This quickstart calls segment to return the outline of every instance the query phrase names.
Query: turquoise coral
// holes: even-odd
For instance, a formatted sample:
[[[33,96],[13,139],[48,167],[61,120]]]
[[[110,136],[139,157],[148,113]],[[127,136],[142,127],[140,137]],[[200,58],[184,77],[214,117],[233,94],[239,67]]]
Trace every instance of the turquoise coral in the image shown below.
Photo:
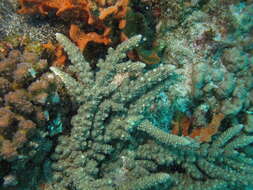
[[[149,70],[145,69],[144,64],[139,62],[123,61],[126,56],[125,52],[139,44],[142,36],[134,36],[114,49],[109,48],[107,58],[98,62],[99,70],[93,73],[89,66],[89,63],[85,61],[79,50],[62,34],[57,34],[57,40],[62,44],[70,59],[75,64],[71,66],[70,70],[75,73],[76,79],[68,74],[54,67],[50,69],[59,76],[72,96],[79,106],[77,113],[72,120],[73,127],[70,136],[61,136],[57,147],[52,157],[55,161],[53,165],[54,173],[54,180],[48,189],[61,189],[66,190],[69,186],[77,190],[92,189],[106,189],[110,190],[131,189],[168,189],[177,190],[189,185],[189,189],[231,189],[252,184],[253,175],[253,160],[241,151],[253,142],[251,134],[242,134],[243,125],[235,125],[217,136],[213,142],[200,144],[193,139],[170,134],[154,126],[145,116],[145,112],[159,94],[169,90],[178,80],[176,67],[169,65],[161,65],[154,69]],[[138,75],[129,74],[132,72]],[[158,174],[162,171],[166,173]]]
[[[62,70],[54,67],[50,68],[53,73],[46,75],[57,79],[58,85],[64,86],[71,97],[71,102],[58,102],[57,97],[49,96],[50,102],[45,102],[45,96],[37,87],[42,83],[36,83],[27,89],[32,91],[36,95],[37,104],[45,106],[46,125],[41,125],[38,136],[29,136],[29,140],[18,149],[17,160],[7,160],[0,156],[0,189],[8,190],[33,189],[39,184],[46,183],[39,186],[45,190],[195,190],[247,190],[253,187],[253,80],[252,73],[253,69],[252,20],[253,7],[251,1],[190,0],[132,0],[131,6],[138,14],[132,15],[124,32],[129,32],[131,38],[114,49],[109,47],[107,57],[96,62],[107,53],[102,48],[94,59],[87,55],[93,50],[88,48],[84,56],[74,44],[62,34],[56,34],[56,39],[64,48],[71,63],[69,67]],[[0,4],[0,37],[13,32],[30,35],[34,38],[44,41],[57,31],[64,33],[63,27],[44,25],[44,29],[39,29],[40,23],[46,21],[42,17],[38,21],[39,25],[34,24],[35,19],[28,23],[25,17],[16,14],[11,6],[13,0],[3,0]],[[161,54],[160,64],[146,65],[141,62],[132,62],[126,55],[147,47],[153,51],[159,43]],[[0,81],[0,104],[4,105],[5,98],[1,98],[13,86],[8,83],[7,79],[18,74],[10,75],[7,71],[0,74],[4,75]],[[27,72],[34,82],[41,74],[37,67],[32,67]],[[0,58],[6,57],[5,44],[0,43]],[[147,21],[153,13],[157,17],[154,22],[146,22],[140,25],[139,21]],[[198,132],[209,128],[215,127],[215,131],[210,134]],[[134,27],[138,28],[144,26],[141,35],[134,36],[138,30],[132,31]],[[19,104],[11,103],[11,109],[25,109]],[[67,110],[64,103],[69,107],[73,105],[73,112],[66,117]],[[16,77],[19,82],[26,82],[23,77]],[[53,150],[50,159],[47,155],[49,150]],[[202,141],[203,137],[208,137],[208,142]],[[20,66],[19,71],[25,68],[25,64]],[[29,49],[37,49],[33,44]],[[57,19],[57,25],[63,24]],[[174,129],[178,125],[178,134]],[[115,33],[111,32],[114,41]],[[35,117],[24,117],[31,120]],[[72,121],[68,126],[68,119]],[[221,119],[216,115],[222,115]]]
[[[59,187],[64,189],[72,182],[76,189],[83,189],[84,185],[92,186],[94,179],[98,178],[98,174],[101,172],[98,166],[115,152],[119,151],[116,145],[112,146],[113,142],[118,140],[118,146],[122,146],[122,143],[131,141],[131,137],[128,131],[136,127],[135,124],[142,122],[141,117],[134,117],[137,113],[141,114],[150,99],[170,86],[168,81],[175,79],[173,72],[175,67],[168,65],[163,65],[153,70],[145,72],[145,64],[140,62],[122,61],[126,56],[125,52],[138,45],[141,40],[141,36],[135,36],[119,45],[116,49],[109,48],[108,55],[105,60],[100,60],[98,64],[99,68],[98,72],[92,74],[89,63],[85,61],[81,53],[66,37],[61,34],[57,34],[56,38],[63,46],[73,64],[69,70],[76,73],[78,81],[67,74],[54,67],[50,67],[54,73],[61,78],[69,92],[74,98],[79,105],[78,114],[72,118],[72,122],[73,128],[69,137],[62,137],[59,145],[56,149],[56,153],[54,157],[59,161],[53,165],[56,172],[56,178],[61,183],[56,183],[53,187]],[[63,170],[72,175],[66,179],[61,173]],[[183,140],[183,137],[179,137],[175,136],[175,139],[171,142]],[[74,159],[73,162],[66,162],[67,158],[71,160]],[[68,148],[61,149],[68,143]],[[81,164],[80,167],[76,168],[76,164]],[[73,153],[76,155],[72,158]],[[185,139],[188,145],[188,140]]]

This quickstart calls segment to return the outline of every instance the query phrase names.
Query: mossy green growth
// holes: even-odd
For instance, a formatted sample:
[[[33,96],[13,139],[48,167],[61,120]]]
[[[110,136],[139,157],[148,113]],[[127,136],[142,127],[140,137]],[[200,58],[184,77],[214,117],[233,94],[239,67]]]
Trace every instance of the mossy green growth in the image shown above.
[[[137,34],[140,34],[145,37],[146,40],[143,44],[142,42],[142,46],[148,49],[152,46],[152,42],[154,39],[154,33],[153,29],[149,26],[148,22],[143,14],[139,12],[135,12],[134,10],[130,9],[129,9],[126,16],[127,25],[126,26],[123,30],[123,31],[127,36],[129,38]]]
[[[44,48],[40,42],[36,41],[32,41],[29,37],[25,36],[15,35],[8,35],[3,41],[4,43],[8,43],[13,48],[23,48],[29,52],[36,53],[37,55],[41,55],[45,48]]]
[[[144,13],[138,12],[132,9],[129,9],[127,13],[126,19],[127,23],[126,27],[123,30],[124,34],[129,38],[135,35],[140,34],[144,37],[144,40],[135,50],[137,54],[139,59],[144,62],[150,64],[155,64],[160,62],[160,57],[162,53],[162,50],[160,46],[156,43],[155,42],[155,31],[154,24],[149,22],[151,22],[149,18],[153,19],[152,18],[151,15],[145,15],[148,14],[152,14],[150,13]]]
[[[40,55],[43,51],[45,49],[40,42],[38,42],[34,41],[36,42],[31,42],[26,45],[25,50],[29,51],[30,52],[37,53],[35,54]]]
[[[29,43],[30,43],[30,39],[29,38],[25,36],[16,35],[12,34],[14,35],[10,35],[6,37],[3,41],[10,44],[13,48],[18,48],[20,45],[25,46]]]

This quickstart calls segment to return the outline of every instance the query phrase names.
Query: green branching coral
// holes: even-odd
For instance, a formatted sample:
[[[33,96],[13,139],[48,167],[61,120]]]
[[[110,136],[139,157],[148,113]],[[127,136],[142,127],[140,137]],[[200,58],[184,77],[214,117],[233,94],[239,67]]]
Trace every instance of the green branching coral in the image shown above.
[[[58,182],[54,187],[66,188],[70,183],[77,189],[85,189],[84,186],[93,186],[95,179],[99,179],[102,174],[100,170],[103,161],[105,162],[111,159],[121,159],[113,153],[121,150],[125,143],[131,141],[131,137],[129,131],[143,121],[141,114],[152,98],[160,92],[170,88],[171,80],[176,78],[173,73],[174,67],[170,65],[162,65],[154,70],[148,71],[145,70],[145,64],[140,62],[124,61],[126,57],[126,52],[139,44],[141,40],[141,35],[135,36],[120,45],[115,49],[109,48],[108,55],[105,60],[100,60],[98,64],[99,72],[92,73],[90,66],[84,59],[81,53],[66,37],[61,34],[57,34],[56,38],[63,46],[73,64],[69,69],[75,73],[77,80],[65,73],[54,67],[50,67],[54,73],[61,78],[69,92],[80,106],[77,115],[73,117],[72,122],[73,126],[70,137],[60,137],[60,144],[56,149],[56,154],[52,156],[59,161],[52,166],[57,171],[55,177]],[[126,177],[119,185],[126,185],[131,179]],[[112,180],[107,179],[106,185],[111,186],[115,186],[118,182],[108,183]],[[69,177],[65,177],[62,172],[67,173]],[[184,138],[175,136],[179,140]],[[153,179],[160,179],[160,176]]]
[[[56,38],[64,48],[73,64],[69,69],[73,75],[72,76],[54,67],[50,67],[55,75],[59,76],[74,100],[79,106],[77,113],[72,119],[72,127],[70,135],[61,136],[52,158],[55,162],[52,166],[54,173],[53,181],[46,190],[54,189],[59,190],[137,190],[160,189],[166,190],[195,189],[242,189],[253,181],[253,160],[246,154],[244,149],[253,143],[252,135],[243,132],[244,126],[239,124],[228,128],[214,138],[213,142],[200,144],[192,139],[167,133],[156,127],[146,118],[144,113],[151,106],[154,99],[162,92],[170,91],[178,80],[176,68],[170,64],[160,65],[156,68],[151,70],[146,69],[144,63],[128,61],[125,53],[136,46],[141,42],[141,36],[135,36],[124,42],[115,49],[109,48],[107,57],[97,64],[99,69],[93,72],[88,63],[84,59],[79,50],[63,34],[57,34]]]

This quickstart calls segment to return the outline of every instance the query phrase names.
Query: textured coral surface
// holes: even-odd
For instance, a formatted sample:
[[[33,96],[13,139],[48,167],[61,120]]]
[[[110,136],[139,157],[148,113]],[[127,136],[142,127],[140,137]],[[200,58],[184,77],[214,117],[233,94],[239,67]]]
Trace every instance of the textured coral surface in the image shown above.
[[[90,0],[3,0],[0,4],[0,36],[8,36],[8,43],[0,38],[0,189],[7,190],[185,190],[253,190],[253,34],[253,1],[230,0]],[[8,35],[14,32],[27,35],[44,42],[43,48],[48,49],[41,54],[41,44],[27,45],[25,37],[18,38]],[[54,30],[59,32],[53,37]]]
[[[45,104],[51,84],[49,80],[39,80],[35,81],[34,79],[37,72],[42,72],[46,69],[48,65],[46,60],[42,60],[34,53],[26,51],[22,54],[19,50],[11,50],[5,58],[1,59],[0,64],[0,81],[1,85],[0,92],[1,96],[0,97],[1,101],[0,105],[1,114],[0,118],[1,128],[1,155],[6,158],[10,158],[17,155],[17,149],[21,147],[27,140],[28,133],[33,129],[43,126],[45,123],[46,117],[45,119],[41,105]]]
[[[71,60],[74,64],[71,68],[72,72],[80,71],[77,75],[78,81],[55,67],[51,67],[52,71],[61,78],[69,92],[80,105],[77,114],[72,119],[73,126],[70,136],[62,136],[59,140],[59,144],[53,157],[57,162],[52,165],[54,172],[53,183],[46,189],[68,189],[71,183],[71,188],[80,190],[87,189],[131,189],[131,190],[156,188],[161,189],[183,189],[187,186],[191,189],[229,189],[244,188],[248,185],[252,185],[252,158],[246,153],[248,148],[250,149],[253,141],[253,136],[244,130],[245,126],[235,117],[230,121],[225,119],[236,113],[227,112],[227,109],[216,110],[217,114],[212,114],[212,119],[207,126],[196,126],[189,135],[189,124],[183,125],[182,134],[187,137],[180,137],[175,131],[171,134],[154,126],[155,122],[144,116],[149,112],[153,112],[156,108],[151,108],[157,97],[163,93],[168,93],[175,88],[180,88],[182,81],[178,75],[182,70],[170,64],[159,66],[152,70],[145,70],[143,63],[121,62],[124,57],[124,52],[138,44],[141,37],[136,36],[123,43],[114,50],[110,48],[106,60],[100,60],[98,64],[100,69],[95,76],[90,73],[91,69],[77,48],[63,35],[57,34],[58,41],[63,45]],[[133,71],[139,75],[130,77]],[[177,108],[175,111],[184,111]],[[81,72],[78,68],[84,68]],[[160,117],[153,113],[154,117]]]

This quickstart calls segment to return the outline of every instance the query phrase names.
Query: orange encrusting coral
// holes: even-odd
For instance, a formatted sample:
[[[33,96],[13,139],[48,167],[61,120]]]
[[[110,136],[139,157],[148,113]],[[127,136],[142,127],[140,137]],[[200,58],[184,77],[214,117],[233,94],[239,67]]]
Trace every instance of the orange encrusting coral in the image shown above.
[[[124,29],[126,25],[126,20],[120,20],[119,24],[119,28],[122,29]]]
[[[188,117],[184,117],[179,121],[173,123],[172,134],[179,135],[180,133],[181,132],[183,136],[188,136],[197,140],[200,142],[210,142],[213,135],[214,135],[217,133],[221,122],[224,118],[224,114],[220,113],[216,113],[218,114],[214,114],[212,119],[210,123],[205,127],[198,128],[194,128],[189,134],[189,130],[191,125],[191,121]]]
[[[198,139],[201,142],[210,142],[213,135],[215,135],[217,133],[221,122],[224,118],[224,114],[220,113],[213,115],[212,121],[208,124],[208,126],[201,128],[195,128],[191,133],[189,136],[192,138]]]
[[[74,9],[82,9],[87,6],[87,1],[83,0],[84,1],[74,0],[75,1],[71,0],[19,0],[21,7],[22,8],[18,10],[18,13],[24,14],[28,14],[39,13],[46,16],[51,9],[55,9],[56,11],[56,15],[59,16],[66,11]]]
[[[43,45],[44,48],[52,52],[54,52],[55,57],[55,61],[54,59],[52,66],[61,67],[65,65],[66,63],[67,57],[63,50],[63,47],[58,44],[53,44],[50,40],[48,43],[44,44]]]
[[[118,18],[122,18],[126,16],[128,6],[129,2],[129,0],[118,0],[115,5],[105,8],[101,8],[99,9],[100,13],[99,18],[100,20],[104,20],[107,17],[113,14],[114,16],[112,17]]]
[[[184,136],[188,136],[189,135],[188,132],[191,125],[191,121],[190,118],[189,118],[185,116],[181,117],[179,117],[177,121],[173,122],[172,134],[178,135],[181,134]]]
[[[102,0],[43,0],[19,0],[21,8],[18,12],[22,14],[31,14],[38,13],[43,15],[47,15],[51,11],[55,11],[56,16],[64,17],[69,17],[75,19],[84,23],[84,24],[91,25],[95,29],[103,30],[103,34],[99,34],[96,32],[86,32],[82,31],[77,25],[71,24],[70,31],[69,30],[70,37],[77,45],[83,51],[89,42],[101,43],[107,45],[112,42],[109,36],[111,30],[110,26],[106,26],[105,21],[108,17],[112,18],[118,22],[118,27],[121,31],[126,25],[126,21],[125,19],[128,8],[129,0],[116,0],[114,1]],[[97,11],[98,15],[93,14]]]
[[[108,45],[111,41],[109,37],[108,36],[109,31],[105,29],[104,34],[100,35],[94,32],[91,32],[87,33],[81,32],[80,28],[76,25],[72,24],[70,28],[69,35],[71,39],[75,42],[82,52],[85,49],[88,43],[88,42],[93,41],[91,42],[101,43],[105,45]]]
[[[55,66],[60,67],[65,65],[67,58],[67,57],[64,52],[63,49],[63,47],[61,46],[57,46],[56,49],[55,53],[56,59],[53,63],[52,65]]]

